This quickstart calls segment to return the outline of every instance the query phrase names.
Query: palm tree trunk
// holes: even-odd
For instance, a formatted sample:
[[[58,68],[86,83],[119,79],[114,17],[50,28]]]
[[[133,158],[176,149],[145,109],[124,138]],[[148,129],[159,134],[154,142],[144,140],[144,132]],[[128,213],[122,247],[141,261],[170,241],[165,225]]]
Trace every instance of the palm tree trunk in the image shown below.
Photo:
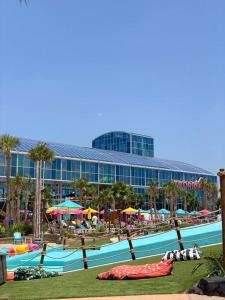
[[[187,198],[188,197],[184,196],[184,210],[187,211]]]
[[[10,220],[12,216],[11,203],[10,180],[10,170],[11,154],[7,155],[6,156],[6,220],[5,218],[6,223],[6,227],[10,226],[9,225],[9,218]]]
[[[177,198],[174,198],[174,215],[176,215],[177,205]]]
[[[36,163],[36,174],[35,191],[35,198],[33,212],[33,218],[34,236],[34,240],[39,239],[40,234],[39,233],[39,225],[38,218],[39,212],[38,205],[39,207],[39,202],[40,178],[40,163],[38,160]]]
[[[115,199],[113,199],[112,202],[112,210],[115,210]]]
[[[153,202],[155,217],[156,220],[157,218],[157,211],[156,198],[154,198]]]
[[[28,212],[28,202],[29,200],[28,195],[29,194],[25,193],[24,198],[24,222],[28,221],[27,220]]]
[[[16,223],[20,223],[20,203],[21,195],[22,191],[20,187],[18,190],[18,192],[16,202],[16,214],[15,212],[16,218]]]
[[[208,198],[207,191],[205,188],[204,193],[204,209],[208,209]]]

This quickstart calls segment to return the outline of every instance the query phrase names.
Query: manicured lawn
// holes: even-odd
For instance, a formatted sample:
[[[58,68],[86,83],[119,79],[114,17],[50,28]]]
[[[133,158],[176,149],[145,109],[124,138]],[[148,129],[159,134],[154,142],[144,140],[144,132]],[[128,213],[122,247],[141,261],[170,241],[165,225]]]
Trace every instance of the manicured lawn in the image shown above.
[[[96,275],[101,272],[108,270],[118,264],[70,273],[64,275],[60,277],[37,280],[13,282],[8,282],[0,287],[0,296],[7,296],[11,299],[17,300],[36,299],[51,299],[75,297],[108,296],[117,295],[154,294],[177,293],[182,293],[191,286],[203,275],[204,271],[203,269],[199,270],[195,275],[191,275],[192,268],[200,261],[187,261],[174,263],[173,275],[159,278],[138,280],[110,281],[101,281],[96,279]],[[147,258],[125,263],[128,264],[145,264],[161,260],[161,256],[159,257]],[[221,245],[205,248],[203,250],[205,255],[210,255],[210,252],[214,251],[218,251],[221,249]]]

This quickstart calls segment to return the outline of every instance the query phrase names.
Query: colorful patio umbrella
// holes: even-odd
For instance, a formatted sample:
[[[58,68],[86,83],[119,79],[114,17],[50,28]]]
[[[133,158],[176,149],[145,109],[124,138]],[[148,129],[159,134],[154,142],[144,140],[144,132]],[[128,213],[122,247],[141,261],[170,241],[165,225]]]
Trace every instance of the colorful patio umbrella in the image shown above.
[[[199,211],[199,213],[204,214],[209,214],[210,212],[210,211],[206,209],[202,209],[204,210]]]
[[[99,212],[95,210],[90,207],[89,208],[84,210],[83,213],[83,214],[87,214],[88,216],[89,221],[91,218],[91,214],[95,213],[99,213]]]
[[[178,209],[177,211],[176,209],[176,215],[185,215],[188,213],[182,209]]]
[[[196,215],[200,215],[201,214],[197,211],[193,211],[189,213],[189,215],[196,216]]]
[[[159,212],[157,213],[162,214],[170,214],[170,211],[166,209],[161,209],[157,211]]]
[[[75,215],[82,214],[82,210],[78,209],[55,209],[57,210],[53,210],[49,212],[48,213],[52,215],[65,215],[63,214],[71,215]]]
[[[75,202],[71,201],[67,199],[65,201],[54,206],[56,207],[66,209],[71,209],[69,208],[76,209],[83,208],[82,206]]]
[[[128,207],[128,208],[121,211],[121,213],[130,214],[138,212],[138,210],[131,207]]]
[[[143,213],[149,213],[149,210],[146,210],[140,209],[140,212]]]

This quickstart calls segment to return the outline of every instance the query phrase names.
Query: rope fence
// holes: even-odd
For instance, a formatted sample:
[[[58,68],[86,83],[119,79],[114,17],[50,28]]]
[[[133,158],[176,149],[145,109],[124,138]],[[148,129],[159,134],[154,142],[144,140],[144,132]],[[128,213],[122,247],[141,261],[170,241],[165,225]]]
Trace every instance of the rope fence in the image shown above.
[[[161,249],[164,249],[164,251],[173,245],[178,244],[181,250],[185,249],[183,243],[190,243],[194,244],[200,241],[208,240],[213,238],[221,236],[221,234],[216,234],[201,238],[198,238],[190,240],[186,239],[182,239],[181,233],[177,217],[172,219],[168,219],[174,222],[174,224],[171,223],[171,228],[176,230],[177,236],[177,240],[169,242],[161,246],[155,248],[139,250],[134,248],[136,247],[133,244],[133,240],[138,237],[133,237],[131,233],[140,233],[147,229],[147,227],[149,231],[149,226],[143,226],[142,228],[130,229],[126,229],[126,234],[124,234],[124,228],[119,229],[113,233],[105,234],[104,237],[111,237],[117,235],[118,237],[118,241],[112,244],[120,243],[120,239],[127,242],[127,249],[125,250],[118,251],[114,254],[102,257],[88,258],[88,254],[87,250],[100,249],[96,247],[96,244],[92,247],[85,244],[85,239],[89,241],[84,235],[79,236],[80,240],[80,246],[72,251],[66,249],[62,245],[58,246],[53,246],[44,242],[42,251],[27,260],[17,264],[9,264],[10,267],[14,267],[16,268],[21,267],[36,259],[38,257],[40,257],[40,261],[37,265],[41,267],[45,267],[47,269],[58,270],[62,268],[70,268],[77,264],[83,263],[83,268],[88,270],[88,263],[90,262],[105,261],[107,264],[107,260],[129,253],[132,260],[136,260],[136,254],[144,253],[148,254],[152,252],[155,252]],[[75,259],[61,266],[48,266],[45,261],[45,258],[48,258],[52,260],[60,260],[65,259],[74,255],[76,253],[80,253],[81,258]],[[52,250],[59,250],[63,252],[70,251],[70,252],[63,256],[53,256],[49,254],[47,249]],[[154,233],[154,237],[160,235],[164,234],[172,230],[171,229],[166,231]],[[152,237],[148,235],[143,235],[137,238],[144,239]],[[95,236],[94,243],[98,240],[102,239],[102,235],[99,239]],[[107,244],[101,246],[101,248],[108,246]],[[210,213],[210,215],[214,214],[219,211],[214,211],[216,212]],[[66,242],[65,239],[63,242],[65,247]],[[201,217],[207,217],[208,214]],[[164,226],[165,226],[165,223],[160,223]],[[207,225],[206,223],[201,225]]]

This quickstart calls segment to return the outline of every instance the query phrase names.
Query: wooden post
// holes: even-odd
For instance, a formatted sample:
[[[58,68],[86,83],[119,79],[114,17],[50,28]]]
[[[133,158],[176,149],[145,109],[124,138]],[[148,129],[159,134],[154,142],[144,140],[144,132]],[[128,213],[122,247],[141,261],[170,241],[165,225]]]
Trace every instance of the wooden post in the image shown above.
[[[65,250],[66,246],[66,237],[64,237],[63,240],[63,250]]]
[[[87,257],[86,253],[85,242],[84,236],[82,236],[81,239],[82,251],[83,255],[83,259],[84,269],[88,269]]]
[[[220,177],[220,184],[221,202],[221,206],[222,224],[222,230],[223,248],[223,266],[225,270],[225,170],[221,168],[217,175]]]
[[[42,253],[41,251],[41,256],[40,260],[39,267],[42,267],[44,262],[44,258],[46,254],[47,243],[44,243],[43,246]]]
[[[174,221],[175,225],[175,229],[177,233],[178,242],[180,247],[180,250],[184,250],[184,248],[183,241],[181,236],[180,227],[179,227],[177,218],[175,218]]]
[[[130,234],[130,232],[131,231],[127,230],[127,238],[130,250],[132,260],[135,260],[136,259],[134,250]]]

